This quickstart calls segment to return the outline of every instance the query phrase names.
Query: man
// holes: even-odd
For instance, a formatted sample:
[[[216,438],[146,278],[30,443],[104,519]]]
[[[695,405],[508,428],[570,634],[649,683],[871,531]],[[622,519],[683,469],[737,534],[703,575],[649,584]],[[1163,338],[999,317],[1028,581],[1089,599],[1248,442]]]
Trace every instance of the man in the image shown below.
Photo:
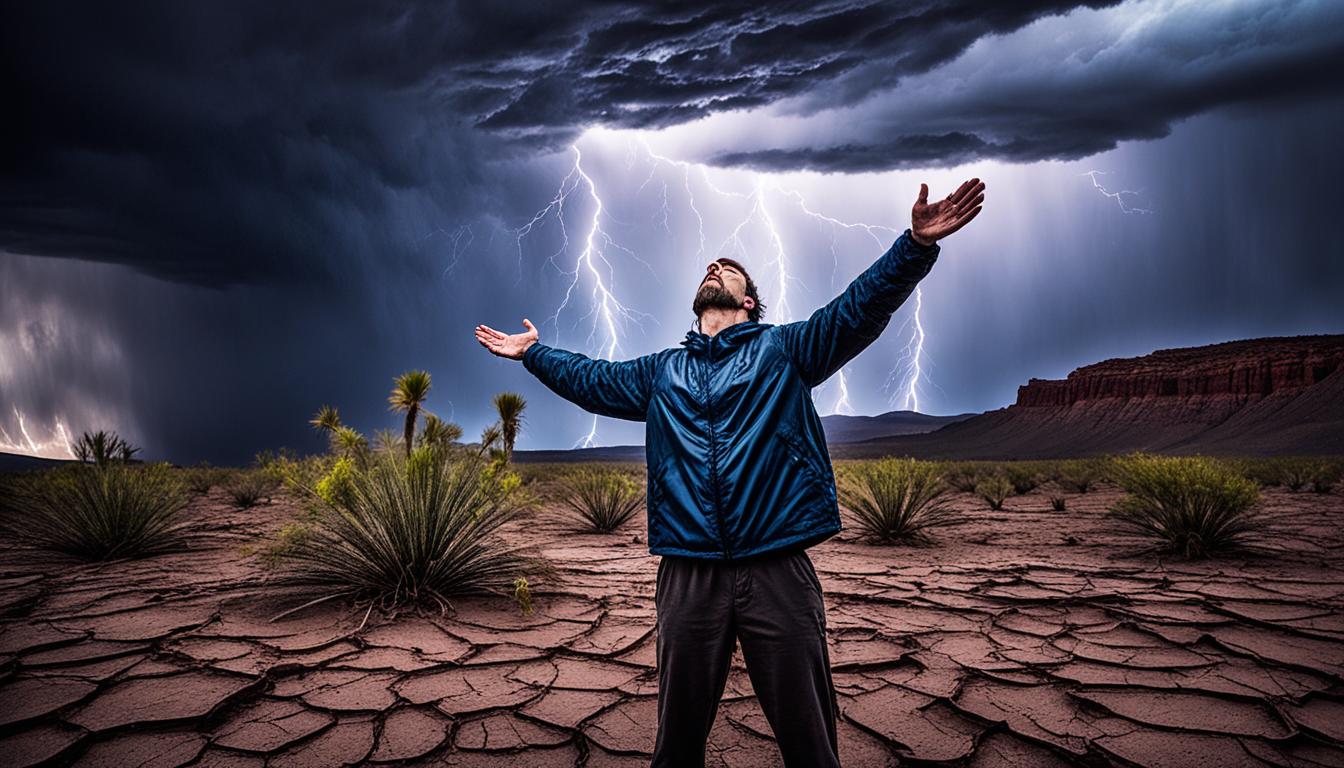
[[[483,325],[475,329],[477,340],[494,354],[518,360],[557,394],[596,414],[646,422],[648,541],[651,554],[661,555],[655,592],[657,621],[658,725],[653,766],[703,766],[705,746],[725,684],[735,644],[740,640],[750,680],[788,766],[839,766],[835,701],[826,642],[823,589],[805,550],[841,530],[833,471],[810,392],[878,338],[892,316],[934,264],[940,249],[936,242],[961,228],[980,212],[985,184],[973,177],[942,201],[929,205],[924,183],[912,211],[912,226],[843,293],[804,321],[778,325],[760,323],[764,306],[744,266],[724,257],[710,264],[692,303],[700,331],[690,331],[681,346],[622,362],[598,360],[538,343],[536,328],[525,318],[526,332],[510,336]]]

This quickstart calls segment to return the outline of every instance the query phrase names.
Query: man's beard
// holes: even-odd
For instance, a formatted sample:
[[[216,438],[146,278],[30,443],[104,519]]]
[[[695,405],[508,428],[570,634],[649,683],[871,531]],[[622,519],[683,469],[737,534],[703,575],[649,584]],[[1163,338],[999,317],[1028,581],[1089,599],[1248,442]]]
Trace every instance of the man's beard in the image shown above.
[[[710,281],[703,285],[696,294],[693,304],[693,313],[698,317],[706,310],[712,308],[731,310],[741,309],[742,305],[732,294],[716,283]]]

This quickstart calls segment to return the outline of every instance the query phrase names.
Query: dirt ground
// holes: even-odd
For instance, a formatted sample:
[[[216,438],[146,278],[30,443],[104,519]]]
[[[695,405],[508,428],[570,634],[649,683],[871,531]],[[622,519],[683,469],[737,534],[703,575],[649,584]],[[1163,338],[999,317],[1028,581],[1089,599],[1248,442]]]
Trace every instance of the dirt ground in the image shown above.
[[[262,564],[243,549],[273,535],[296,511],[288,500],[236,511],[218,489],[190,507],[209,530],[189,552],[105,565],[58,564],[0,546],[0,763],[97,765],[324,766],[363,762],[481,766],[646,766],[655,738],[656,699],[654,581],[658,559],[647,552],[643,516],[612,536],[577,534],[557,506],[505,529],[510,540],[534,542],[562,567],[560,582],[532,582],[534,614],[525,618],[507,598],[456,600],[456,615],[375,617],[356,634],[363,612],[327,605],[272,624],[266,620],[294,602],[278,601]],[[1284,550],[1275,556],[1190,563],[1136,552],[1141,541],[1115,533],[1101,513],[1121,494],[1107,486],[1086,495],[1068,494],[1068,511],[1052,512],[1046,488],[1010,499],[1001,513],[964,493],[953,497],[964,518],[923,547],[879,547],[857,542],[852,527],[809,551],[824,587],[844,766],[913,764],[1044,767],[1060,765],[1279,766],[1344,765],[1344,496],[1265,490],[1265,507],[1278,526]],[[712,766],[780,765],[770,728],[753,694],[739,650],[709,743],[707,761]]]

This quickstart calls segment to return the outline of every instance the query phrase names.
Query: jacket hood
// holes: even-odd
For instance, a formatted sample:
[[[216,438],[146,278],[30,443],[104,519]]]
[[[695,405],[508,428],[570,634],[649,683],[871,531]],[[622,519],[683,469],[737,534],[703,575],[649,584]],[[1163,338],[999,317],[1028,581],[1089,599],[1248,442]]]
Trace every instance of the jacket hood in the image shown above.
[[[725,328],[713,337],[693,330],[688,332],[685,339],[681,344],[686,347],[689,352],[697,354],[704,354],[709,350],[711,341],[716,340],[721,353],[726,353],[745,343],[752,338],[767,329],[770,325],[752,321],[745,321]]]

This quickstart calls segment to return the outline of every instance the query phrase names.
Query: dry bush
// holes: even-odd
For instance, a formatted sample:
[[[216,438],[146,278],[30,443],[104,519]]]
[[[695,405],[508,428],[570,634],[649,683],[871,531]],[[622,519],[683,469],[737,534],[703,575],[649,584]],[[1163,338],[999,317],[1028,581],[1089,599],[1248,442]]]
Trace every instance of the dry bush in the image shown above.
[[[1125,527],[1158,538],[1162,548],[1192,559],[1248,547],[1263,533],[1266,521],[1256,508],[1260,492],[1256,483],[1243,476],[1231,466],[1204,456],[1160,456],[1136,452],[1118,460],[1116,466],[1118,481],[1127,494],[1111,509],[1111,515]]]
[[[1002,510],[1004,501],[1013,491],[1013,485],[1004,475],[996,473],[981,479],[975,486],[975,494],[987,502],[991,510]]]
[[[952,511],[944,501],[949,488],[942,479],[937,464],[909,458],[885,458],[848,467],[840,490],[844,503],[854,514],[857,526],[864,535],[881,543],[927,539],[927,530],[956,521]]]
[[[618,469],[585,467],[568,475],[562,482],[560,501],[577,515],[584,524],[585,529],[603,533],[614,532],[638,512],[645,499],[645,494],[640,484]]]
[[[76,465],[11,477],[10,486],[0,497],[0,525],[10,537],[22,545],[59,552],[89,561],[142,556],[181,548],[189,532],[181,514],[189,496],[171,467],[162,463],[135,466],[113,461],[97,465]]]

